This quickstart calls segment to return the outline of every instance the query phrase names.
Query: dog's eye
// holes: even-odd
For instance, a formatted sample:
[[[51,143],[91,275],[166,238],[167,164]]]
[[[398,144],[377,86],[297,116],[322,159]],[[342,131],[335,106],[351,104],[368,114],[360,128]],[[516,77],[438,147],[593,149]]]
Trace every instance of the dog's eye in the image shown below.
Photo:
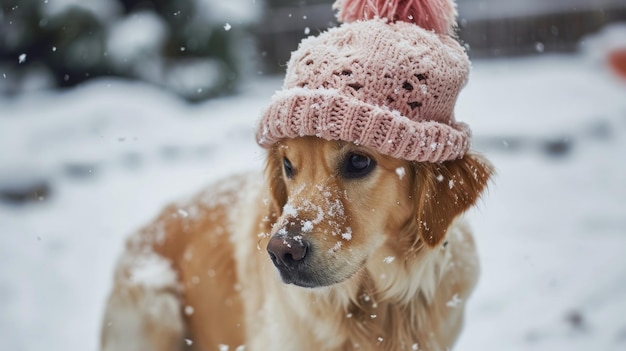
[[[293,178],[294,174],[293,166],[292,165],[290,161],[286,157],[284,158],[283,159],[283,165],[286,177],[291,178],[289,179]]]
[[[370,173],[374,168],[376,166],[376,162],[369,157],[361,154],[350,153],[345,160],[343,168],[343,173],[344,177],[352,179],[360,178],[364,177]]]

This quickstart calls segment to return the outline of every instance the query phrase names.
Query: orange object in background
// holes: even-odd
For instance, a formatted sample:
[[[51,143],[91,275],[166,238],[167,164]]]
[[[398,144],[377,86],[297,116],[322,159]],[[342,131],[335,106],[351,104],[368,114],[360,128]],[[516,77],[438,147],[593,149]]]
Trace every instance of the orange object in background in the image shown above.
[[[622,78],[626,79],[626,48],[616,49],[611,51],[608,55],[608,62],[614,72]]]

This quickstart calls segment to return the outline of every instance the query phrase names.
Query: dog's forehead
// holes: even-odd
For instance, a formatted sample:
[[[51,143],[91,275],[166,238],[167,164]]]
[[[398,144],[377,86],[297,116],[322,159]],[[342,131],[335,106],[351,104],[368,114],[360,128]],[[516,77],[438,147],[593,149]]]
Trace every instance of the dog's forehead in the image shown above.
[[[336,140],[327,140],[315,137],[300,137],[296,138],[282,140],[278,145],[278,149],[281,154],[289,157],[292,162],[296,162],[300,159],[306,160],[317,155],[322,155],[326,157],[332,157],[338,154],[340,154],[343,149],[350,145],[348,142]]]

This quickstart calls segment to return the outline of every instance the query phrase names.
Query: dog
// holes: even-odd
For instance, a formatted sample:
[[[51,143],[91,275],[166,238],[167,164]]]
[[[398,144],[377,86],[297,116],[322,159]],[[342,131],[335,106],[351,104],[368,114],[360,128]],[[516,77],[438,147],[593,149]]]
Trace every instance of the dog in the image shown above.
[[[479,263],[472,235],[461,215],[478,201],[493,173],[493,167],[480,154],[468,153],[459,159],[437,163],[408,161],[384,155],[371,148],[344,141],[331,141],[311,136],[284,139],[268,149],[265,175],[260,172],[234,177],[212,185],[186,203],[170,205],[152,222],[129,238],[115,270],[113,287],[107,302],[101,337],[101,350],[106,351],[241,350],[254,351],[285,350],[432,350],[447,350],[453,346],[463,324],[464,305],[477,282]]]

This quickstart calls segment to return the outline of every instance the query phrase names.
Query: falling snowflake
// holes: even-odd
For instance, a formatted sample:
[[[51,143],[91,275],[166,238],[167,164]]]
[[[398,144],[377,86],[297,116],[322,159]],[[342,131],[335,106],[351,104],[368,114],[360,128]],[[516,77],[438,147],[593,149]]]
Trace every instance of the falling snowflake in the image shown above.
[[[544,52],[544,44],[540,42],[537,42],[535,45],[536,51],[540,53]]]
[[[393,256],[388,256],[384,258],[383,262],[388,264],[394,261],[395,259],[395,257]]]

